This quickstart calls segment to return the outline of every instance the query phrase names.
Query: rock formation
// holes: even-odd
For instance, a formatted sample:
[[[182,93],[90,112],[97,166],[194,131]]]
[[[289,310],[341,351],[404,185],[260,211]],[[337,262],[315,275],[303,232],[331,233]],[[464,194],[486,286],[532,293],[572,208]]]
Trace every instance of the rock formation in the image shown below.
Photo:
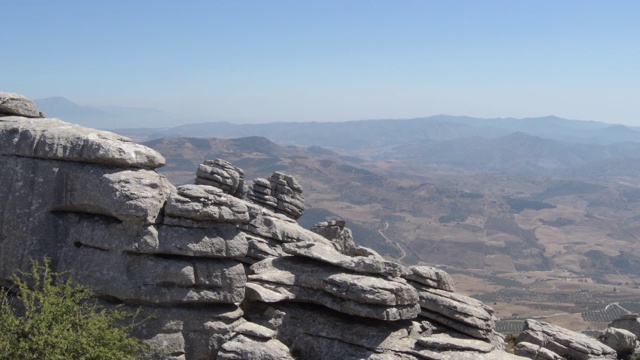
[[[576,332],[568,330],[558,326],[530,319],[525,321],[525,326],[523,331],[518,337],[517,341],[516,354],[528,357],[532,359],[572,359],[579,360],[602,359],[616,359],[617,355],[615,350],[597,340]]]
[[[640,340],[640,314],[626,314],[611,322],[608,326],[609,327],[627,330],[635,335]]]
[[[600,337],[600,341],[604,344],[614,349],[619,357],[625,357],[632,353],[636,347],[636,343],[637,339],[636,335],[627,330],[612,327],[608,327],[603,333]]]
[[[259,178],[253,179],[253,185],[247,196],[251,201],[275,212],[283,214],[293,219],[298,219],[302,214],[304,210],[304,198],[302,195],[303,190],[297,179],[290,175],[279,172],[274,172],[268,179]]]
[[[246,195],[247,191],[244,178],[244,172],[239,168],[234,166],[227,161],[220,159],[216,159],[212,160],[207,160],[202,164],[200,164],[197,170],[195,184],[200,185],[210,185],[222,189],[224,192],[237,197],[242,198]]]
[[[13,93],[4,92],[0,91],[0,116],[9,116],[14,115],[31,118],[42,118],[45,116],[38,109],[34,102],[22,95]]]
[[[121,304],[155,317],[138,328],[134,334],[150,344],[155,352],[149,358],[181,360],[212,359],[504,359],[520,358],[503,352],[503,339],[494,332],[492,310],[478,301],[455,293],[452,280],[443,270],[424,266],[407,267],[384,259],[374,251],[356,246],[344,223],[330,222],[314,226],[313,231],[301,228],[295,221],[305,209],[301,186],[294,177],[276,172],[267,179],[256,179],[245,200],[244,172],[224,160],[205,161],[197,170],[196,184],[176,187],[153,170],[166,162],[162,155],[115,134],[85,128],[54,119],[28,117],[39,114],[23,97],[0,93],[0,180],[5,188],[0,194],[0,285],[8,286],[16,270],[29,268],[31,258],[50,257],[53,269],[68,272],[74,280],[91,288],[98,299],[108,305]]]

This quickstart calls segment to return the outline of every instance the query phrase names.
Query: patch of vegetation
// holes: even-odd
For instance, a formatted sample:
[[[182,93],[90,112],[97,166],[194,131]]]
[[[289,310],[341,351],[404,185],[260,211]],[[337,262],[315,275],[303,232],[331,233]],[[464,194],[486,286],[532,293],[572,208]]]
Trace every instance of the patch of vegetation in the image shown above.
[[[602,190],[607,187],[601,185],[580,181],[568,181],[560,184],[556,186],[548,188],[547,190],[541,193],[536,194],[531,197],[531,200],[536,201],[540,201],[555,197],[562,196],[572,195],[577,194],[588,194],[597,192]]]
[[[60,281],[60,273],[52,272],[49,266],[51,261],[45,257],[44,263],[33,261],[31,272],[21,272],[14,279],[17,295],[13,296],[7,291],[2,291],[0,298],[0,359],[19,359],[24,360],[57,359],[133,360],[146,349],[139,340],[130,336],[129,331],[139,323],[126,326],[117,326],[118,322],[136,315],[118,309],[103,309],[96,306],[89,290],[70,282],[70,280]]]
[[[479,193],[470,193],[464,192],[459,195],[460,198],[467,199],[480,199],[484,197],[484,195]]]
[[[629,203],[639,202],[640,200],[640,189],[628,189],[630,190],[626,190],[621,193],[621,197],[625,198]]]
[[[321,167],[326,168],[332,167],[335,163],[334,161],[326,159],[323,159],[322,161],[321,159],[319,163]]]
[[[573,224],[575,221],[568,219],[563,218],[559,218],[557,219],[552,221],[548,221],[543,219],[540,220],[542,224],[549,226],[556,227],[561,227]]]
[[[188,142],[194,147],[201,150],[209,149],[211,148],[211,144],[210,139],[202,138],[188,138]]]
[[[534,210],[551,209],[557,207],[554,205],[542,202],[522,199],[516,198],[505,198],[513,213],[519,213],[527,209]]]
[[[603,309],[592,311],[582,312],[581,315],[584,320],[590,322],[610,322],[614,320],[627,313],[625,309],[621,307],[616,304],[613,304]]]
[[[584,253],[584,255],[590,260],[586,263],[581,263],[581,268],[588,269],[593,273],[613,273],[617,272],[619,273],[640,275],[640,257],[628,252],[622,252],[616,256],[609,256],[598,250],[591,250]]]
[[[341,171],[344,172],[357,175],[362,175],[371,177],[376,178],[381,178],[381,176],[365,169],[360,168],[348,165],[337,165],[336,168]]]
[[[443,223],[461,222],[465,221],[467,219],[467,215],[460,213],[452,213],[454,214],[443,215],[445,216],[440,216],[438,219],[439,222],[445,224]]]

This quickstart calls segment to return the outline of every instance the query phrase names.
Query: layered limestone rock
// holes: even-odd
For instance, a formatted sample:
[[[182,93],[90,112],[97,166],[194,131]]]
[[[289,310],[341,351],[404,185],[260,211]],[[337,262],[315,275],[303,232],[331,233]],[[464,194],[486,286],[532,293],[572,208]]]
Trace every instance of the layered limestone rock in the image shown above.
[[[248,303],[246,316],[251,321],[277,331],[277,337],[290,348],[292,354],[295,358],[316,360],[327,359],[411,359],[456,360],[461,359],[476,360],[523,359],[517,356],[506,353],[490,343],[456,333],[445,327],[434,325],[426,321],[420,322],[405,320],[390,322],[347,315],[320,306],[282,302],[272,304],[258,303]]]
[[[636,335],[627,330],[610,327],[608,327],[599,338],[602,343],[614,349],[619,357],[625,357],[632,353],[636,347],[636,343],[637,339]]]
[[[294,176],[275,171],[268,179],[258,178],[253,180],[253,185],[247,196],[250,200],[267,208],[275,212],[283,214],[293,219],[298,219],[304,211],[304,203],[303,190],[299,182]]]
[[[334,243],[338,251],[346,255],[355,255],[357,247],[354,242],[352,233],[351,233],[350,229],[346,228],[346,224],[344,220],[333,220],[326,222],[320,222],[313,225],[310,230],[328,239]]]
[[[215,159],[213,160],[207,160],[198,167],[196,174],[195,184],[202,185],[210,185],[221,189],[226,193],[242,199],[246,194],[248,189],[245,183],[243,170],[233,165],[229,162],[221,159]]]
[[[336,266],[319,262],[306,260],[293,256],[267,259],[250,266],[251,273],[247,287],[247,297],[251,300],[260,301],[268,303],[277,302],[286,300],[319,304],[344,313],[371,318],[391,321],[415,318],[419,312],[418,297],[415,289],[404,282],[357,274]]]
[[[46,159],[69,161],[114,166],[154,169],[164,165],[165,161],[164,157],[155,151],[142,145],[134,143],[129,139],[109,132],[95,130],[64,122],[57,119],[29,119],[17,116],[0,117],[0,154]]]
[[[635,313],[629,314],[624,315],[617,319],[611,322],[607,327],[622,329],[626,330],[634,334],[638,338],[640,338],[640,315]]]
[[[517,337],[518,351],[519,354],[534,359],[559,359],[563,358],[580,360],[599,359],[617,359],[616,351],[609,347],[588,336],[547,323],[529,319],[525,321],[525,326],[523,332]],[[547,349],[543,352],[541,348]]]
[[[0,116],[7,116],[14,115],[32,118],[41,118],[45,117],[43,113],[40,112],[36,104],[25,96],[18,94],[0,91]]]
[[[419,286],[425,286],[450,292],[455,292],[453,280],[449,274],[442,270],[434,267],[426,266],[411,266],[407,269],[411,272],[402,276],[412,283],[416,283]]]
[[[197,169],[197,184],[175,187],[153,169],[164,164],[164,158],[155,151],[114,134],[76,126],[56,119],[39,119],[22,116],[0,116],[0,180],[6,187],[0,194],[0,285],[11,287],[11,277],[17,270],[30,268],[30,260],[48,256],[55,271],[67,271],[75,281],[91,288],[98,299],[108,305],[122,304],[154,317],[137,329],[135,334],[153,347],[150,359],[355,359],[507,359],[512,357],[502,351],[501,339],[494,336],[492,311],[480,302],[454,293],[453,282],[444,271],[427,267],[407,267],[384,259],[373,250],[356,246],[344,223],[334,222],[314,226],[313,231],[301,228],[295,220],[305,210],[301,186],[293,176],[275,172],[269,179],[256,180],[247,200],[243,198],[243,171],[223,160],[206,161]],[[29,115],[19,96],[4,96],[15,100],[4,102],[2,113]]]
[[[294,358],[290,355],[289,348],[281,342],[275,338],[276,332],[270,329],[254,323],[247,322],[235,329],[235,335],[223,345],[217,355],[217,359],[224,360],[293,360]]]

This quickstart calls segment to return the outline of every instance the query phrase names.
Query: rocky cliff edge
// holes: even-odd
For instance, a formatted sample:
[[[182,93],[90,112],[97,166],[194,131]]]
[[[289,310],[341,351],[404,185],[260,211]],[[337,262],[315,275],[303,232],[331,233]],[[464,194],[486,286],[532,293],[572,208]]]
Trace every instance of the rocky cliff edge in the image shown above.
[[[134,334],[153,346],[154,352],[148,358],[163,359],[506,359],[520,358],[503,351],[503,338],[494,331],[493,310],[474,299],[455,293],[450,276],[442,270],[425,266],[408,267],[384,259],[372,250],[356,246],[344,222],[334,221],[316,224],[311,231],[300,227],[295,220],[304,212],[303,188],[294,177],[280,172],[246,185],[242,170],[221,159],[206,161],[196,170],[194,185],[175,186],[154,170],[166,162],[160,153],[114,134],[78,126],[44,116],[30,100],[20,95],[0,92],[0,181],[5,187],[0,193],[0,285],[8,286],[16,270],[29,268],[30,260],[49,256],[56,271],[69,271],[74,280],[91,288],[101,302],[142,309],[143,315],[155,315]]]

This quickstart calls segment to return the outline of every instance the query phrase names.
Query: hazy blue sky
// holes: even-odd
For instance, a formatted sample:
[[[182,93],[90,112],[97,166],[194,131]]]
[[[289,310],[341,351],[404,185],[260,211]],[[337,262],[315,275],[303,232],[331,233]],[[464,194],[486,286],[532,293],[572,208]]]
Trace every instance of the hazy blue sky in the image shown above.
[[[435,1],[302,1],[117,1],[60,1],[0,0],[0,21],[2,25],[0,89],[22,93],[32,98],[64,96],[79,104],[144,106],[216,120],[261,121],[331,121],[376,118],[406,118],[445,114],[484,117],[528,117],[548,115],[640,125],[640,1],[589,0]]]

